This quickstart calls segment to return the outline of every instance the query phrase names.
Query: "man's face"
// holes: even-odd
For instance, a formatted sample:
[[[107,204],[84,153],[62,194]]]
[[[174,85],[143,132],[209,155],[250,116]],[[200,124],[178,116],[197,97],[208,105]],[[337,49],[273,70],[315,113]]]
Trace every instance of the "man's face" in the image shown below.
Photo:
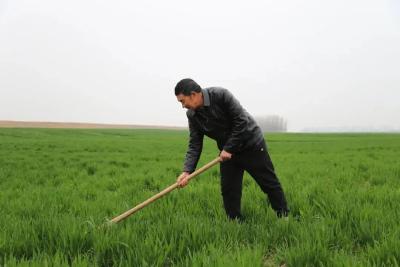
[[[202,98],[201,93],[192,92],[189,96],[183,95],[185,94],[180,94],[176,96],[178,101],[181,103],[183,108],[192,109],[192,110],[196,109],[200,107],[202,103],[201,102]]]

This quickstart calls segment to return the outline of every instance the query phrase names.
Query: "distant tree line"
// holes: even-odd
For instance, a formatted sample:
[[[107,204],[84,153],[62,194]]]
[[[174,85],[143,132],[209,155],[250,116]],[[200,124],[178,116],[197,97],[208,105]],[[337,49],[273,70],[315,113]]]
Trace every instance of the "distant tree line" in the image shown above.
[[[263,116],[259,116],[253,117],[261,128],[263,132],[286,132],[287,130],[287,122],[283,117],[276,115],[267,115]]]

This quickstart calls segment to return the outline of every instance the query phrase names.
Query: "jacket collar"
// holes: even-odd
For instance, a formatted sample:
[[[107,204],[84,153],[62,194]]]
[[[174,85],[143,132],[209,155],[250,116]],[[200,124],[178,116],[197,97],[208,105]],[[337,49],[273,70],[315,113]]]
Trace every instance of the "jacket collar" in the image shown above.
[[[203,99],[203,106],[207,106],[206,107],[210,106],[210,98],[209,93],[207,89],[202,89]]]

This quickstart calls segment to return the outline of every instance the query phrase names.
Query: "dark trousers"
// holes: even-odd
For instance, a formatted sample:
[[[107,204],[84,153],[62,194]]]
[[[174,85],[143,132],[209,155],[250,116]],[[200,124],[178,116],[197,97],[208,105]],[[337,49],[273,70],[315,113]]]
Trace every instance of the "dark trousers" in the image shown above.
[[[265,141],[264,142],[252,150],[245,151],[240,153],[234,154],[230,160],[222,162],[220,165],[221,181],[221,190],[225,211],[230,219],[241,218],[241,206],[242,184],[244,171],[247,171],[254,179],[260,187],[263,192],[266,193],[271,204],[271,206],[275,211],[279,217],[287,215],[289,211],[282,187],[275,173],[274,168],[269,155],[267,151]]]

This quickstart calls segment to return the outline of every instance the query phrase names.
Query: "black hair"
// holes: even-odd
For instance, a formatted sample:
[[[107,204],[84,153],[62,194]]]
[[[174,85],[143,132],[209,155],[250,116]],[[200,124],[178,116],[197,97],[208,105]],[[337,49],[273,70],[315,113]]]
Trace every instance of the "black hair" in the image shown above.
[[[182,80],[178,82],[175,88],[175,95],[184,94],[182,95],[188,96],[193,92],[201,92],[201,87],[193,80],[189,78],[185,78],[187,79],[182,79]]]

